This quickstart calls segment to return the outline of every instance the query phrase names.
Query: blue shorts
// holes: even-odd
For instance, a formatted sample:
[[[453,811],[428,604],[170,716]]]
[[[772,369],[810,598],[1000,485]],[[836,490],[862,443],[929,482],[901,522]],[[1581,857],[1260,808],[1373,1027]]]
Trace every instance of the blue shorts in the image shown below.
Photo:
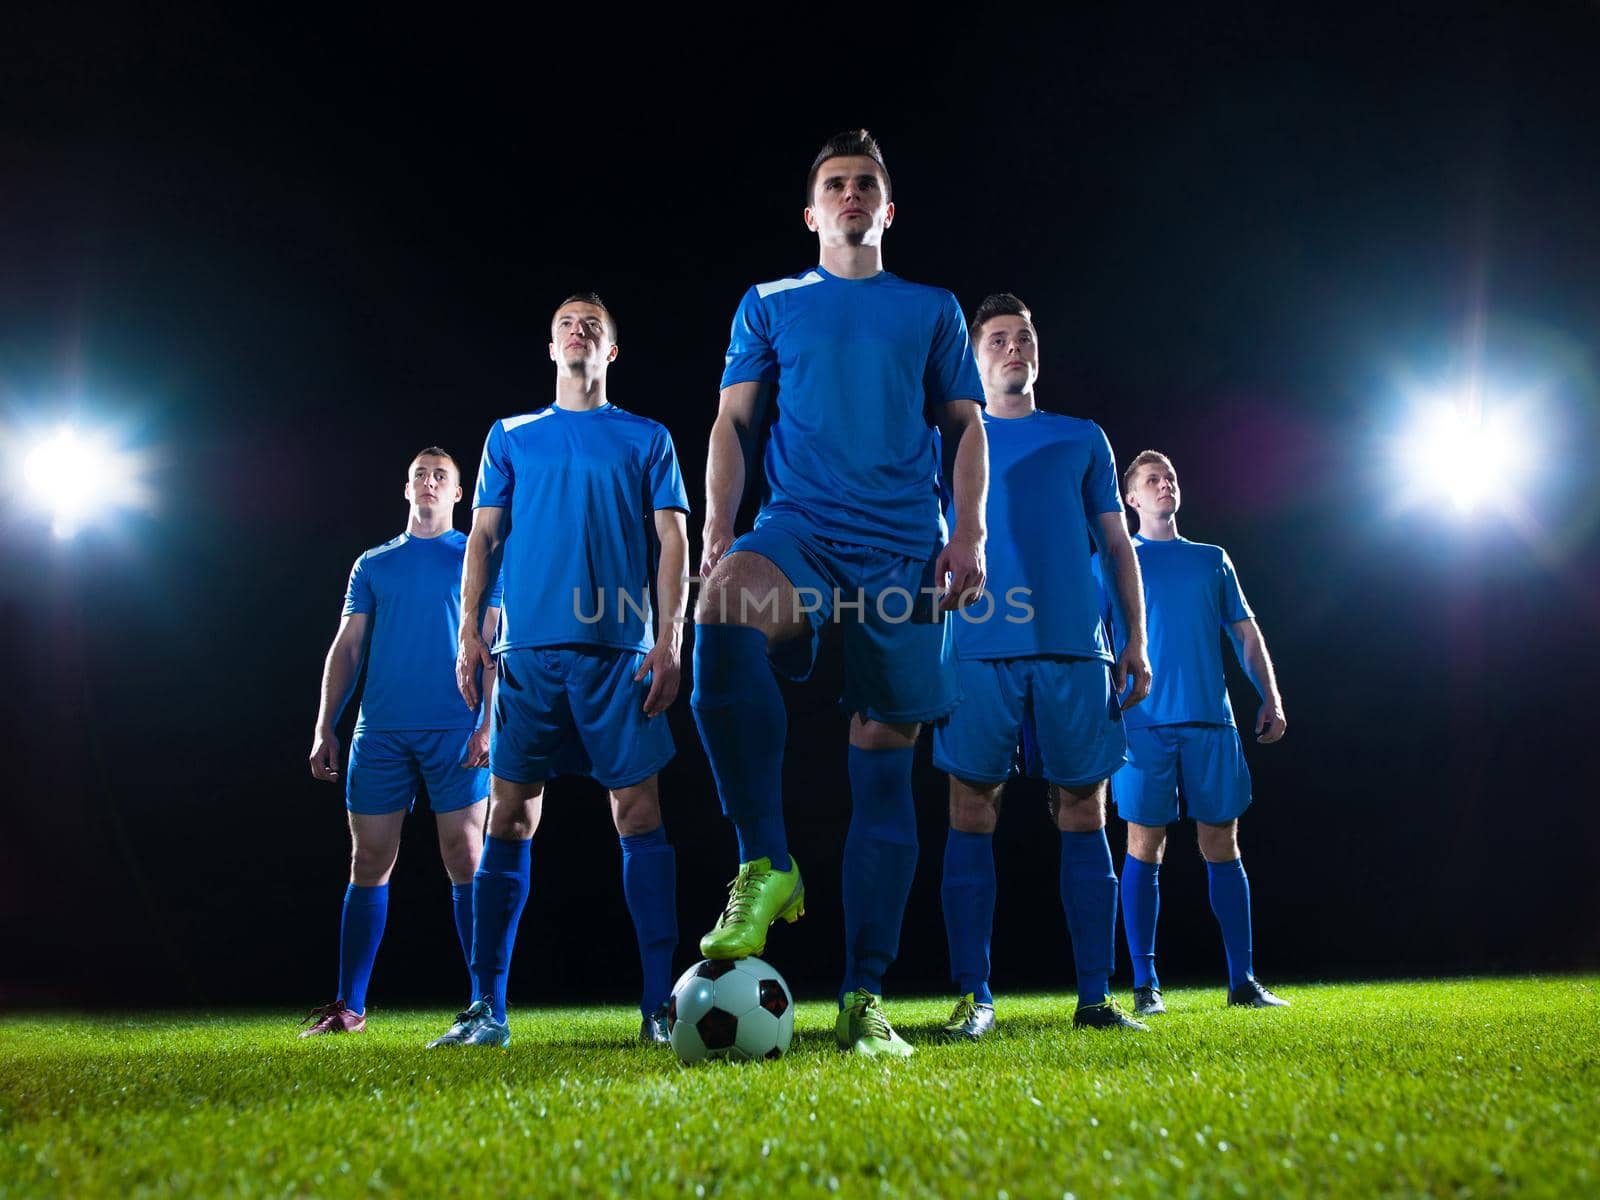
[[[425,785],[433,812],[440,813],[464,809],[489,795],[489,771],[480,768],[466,769],[462,765],[473,730],[421,731],[372,731],[358,729],[352,740],[347,775],[347,808],[354,813],[377,815],[412,809],[420,783]]]
[[[992,784],[1004,782],[1013,771],[1021,745],[1021,767],[1027,774],[1060,786],[1078,788],[1101,781],[1123,766],[1126,747],[1121,709],[1112,687],[1110,665],[1099,659],[1039,656],[993,660],[963,659],[958,662],[963,703],[934,729],[933,765],[962,781]]]
[[[1180,791],[1186,816],[1206,824],[1226,824],[1241,815],[1251,805],[1251,782],[1237,729],[1231,725],[1201,724],[1170,724],[1128,729],[1129,762],[1113,781],[1113,799],[1123,820],[1146,826],[1163,826],[1179,818]]]
[[[611,790],[632,786],[657,773],[676,753],[665,714],[648,718],[643,710],[651,679],[633,680],[645,657],[644,652],[595,646],[556,646],[506,651],[499,656],[490,751],[490,770],[495,777],[518,783],[542,782],[557,775],[586,775]]]
[[[728,553],[751,552],[771,560],[796,588],[811,628],[811,636],[777,644],[770,653],[774,669],[793,680],[805,680],[812,670],[822,629],[831,619],[841,625],[845,671],[841,704],[848,712],[884,723],[908,724],[934,720],[950,712],[959,701],[951,623],[924,590],[933,587],[937,552],[922,560],[875,547],[833,541],[768,524],[736,539]]]

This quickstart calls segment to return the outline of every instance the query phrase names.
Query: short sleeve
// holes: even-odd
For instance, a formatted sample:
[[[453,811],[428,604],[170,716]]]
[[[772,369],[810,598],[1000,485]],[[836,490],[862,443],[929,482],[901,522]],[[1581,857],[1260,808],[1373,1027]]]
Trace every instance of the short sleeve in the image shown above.
[[[1224,550],[1221,555],[1220,576],[1221,598],[1221,610],[1225,624],[1230,625],[1253,617],[1253,613],[1249,607],[1242,592],[1235,569],[1227,554]]]
[[[965,320],[954,294],[945,293],[945,299],[939,313],[937,326],[924,373],[925,398],[929,404],[940,404],[960,399],[968,399],[984,405],[984,394]]]
[[[1091,519],[1101,514],[1124,511],[1112,448],[1103,430],[1096,424],[1090,423],[1094,432],[1090,464],[1083,481],[1082,494],[1085,516]]]
[[[473,508],[490,507],[509,508],[514,482],[514,474],[509,453],[508,441],[503,421],[497,421],[492,427],[486,439],[479,470],[473,503]]]
[[[342,615],[369,614],[376,612],[376,602],[366,565],[366,555],[357,558],[353,565],[348,582],[344,607]]]
[[[688,513],[690,507],[671,435],[664,426],[658,426],[652,441],[646,479],[646,487],[651,509],[680,509]]]
[[[725,388],[741,382],[775,382],[778,378],[778,363],[776,351],[772,343],[767,308],[755,287],[751,287],[744,296],[734,316],[721,384]]]

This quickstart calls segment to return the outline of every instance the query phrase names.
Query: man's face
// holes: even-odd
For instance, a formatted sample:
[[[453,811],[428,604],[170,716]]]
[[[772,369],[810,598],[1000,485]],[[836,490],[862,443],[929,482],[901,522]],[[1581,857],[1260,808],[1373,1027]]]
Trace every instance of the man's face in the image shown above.
[[[448,511],[463,497],[456,469],[451,460],[441,456],[423,455],[412,461],[405,491],[406,498],[417,514],[432,517],[441,505]]]
[[[1169,515],[1177,511],[1181,501],[1180,492],[1175,471],[1162,462],[1145,462],[1137,468],[1127,500],[1129,505],[1140,513],[1154,516]]]
[[[610,336],[609,323],[604,309],[586,302],[574,301],[561,307],[553,317],[550,356],[562,374],[586,375],[603,370],[617,356],[617,347]]]
[[[845,156],[826,159],[818,168],[813,189],[811,205],[806,208],[804,216],[808,228],[819,234],[823,244],[877,245],[893,220],[894,206],[886,197],[882,173],[873,159],[866,156]]]
[[[1019,315],[1006,314],[990,318],[981,327],[977,344],[977,362],[985,392],[992,395],[1025,394],[1031,392],[1038,375],[1038,351],[1035,330],[1027,319]]]

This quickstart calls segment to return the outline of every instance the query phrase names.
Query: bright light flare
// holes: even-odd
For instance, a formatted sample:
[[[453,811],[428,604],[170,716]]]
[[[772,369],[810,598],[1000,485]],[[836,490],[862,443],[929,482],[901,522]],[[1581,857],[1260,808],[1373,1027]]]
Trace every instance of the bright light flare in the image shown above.
[[[116,446],[107,435],[89,435],[71,426],[64,426],[35,444],[24,459],[23,472],[30,502],[51,514],[51,530],[57,538],[66,539],[117,509],[143,503],[146,498],[138,457]]]
[[[1487,502],[1503,508],[1516,500],[1516,492],[1533,461],[1533,448],[1526,434],[1526,414],[1510,407],[1487,411],[1474,395],[1429,401],[1420,407],[1412,425],[1397,447],[1398,467],[1411,485],[1406,489],[1407,507],[1448,499],[1459,515],[1469,515]]]

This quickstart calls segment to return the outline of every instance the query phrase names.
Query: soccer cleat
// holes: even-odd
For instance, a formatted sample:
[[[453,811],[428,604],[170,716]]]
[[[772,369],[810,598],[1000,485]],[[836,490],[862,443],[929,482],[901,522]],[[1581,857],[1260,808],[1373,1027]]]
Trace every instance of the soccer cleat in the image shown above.
[[[1134,988],[1134,1017],[1143,1017],[1166,1014],[1167,1010],[1165,1006],[1159,989],[1153,986]]]
[[[458,1014],[453,1025],[444,1034],[428,1043],[427,1048],[461,1045],[476,1045],[498,1047],[508,1046],[511,1039],[508,1024],[494,1021],[491,1001],[487,997],[474,1002],[467,1010]]]
[[[738,875],[731,883],[727,905],[713,929],[700,940],[700,951],[707,959],[728,960],[760,955],[765,949],[768,928],[777,918],[792,923],[804,915],[804,888],[797,862],[792,859],[789,871],[773,870],[770,858],[765,856],[741,865]]]
[[[1239,986],[1230,988],[1227,1000],[1227,1006],[1242,1006],[1255,1008],[1290,1007],[1289,1002],[1278,997],[1252,977]]]
[[[909,1058],[914,1049],[892,1029],[882,1008],[881,998],[863,989],[858,989],[847,996],[836,1022],[835,1033],[838,1044],[842,1050],[851,1050],[866,1056],[889,1055]]]
[[[665,1002],[650,1014],[642,1017],[638,1040],[644,1044],[670,1044],[670,1033],[668,1023],[669,1004]]]
[[[342,999],[337,998],[334,1002],[315,1008],[302,1020],[301,1025],[311,1023],[310,1027],[301,1031],[298,1036],[302,1039],[319,1035],[345,1033],[359,1033],[365,1030],[364,1014],[355,1013],[348,1009]]]
[[[1116,1029],[1139,1031],[1148,1031],[1148,1026],[1128,1016],[1112,998],[1108,997],[1098,1005],[1081,1005],[1076,1009],[1073,1019],[1073,1028]]]
[[[958,1000],[949,1019],[942,1027],[942,1035],[951,1040],[977,1040],[993,1029],[995,1022],[995,1012],[993,1004],[976,1002],[974,994],[968,993]]]

